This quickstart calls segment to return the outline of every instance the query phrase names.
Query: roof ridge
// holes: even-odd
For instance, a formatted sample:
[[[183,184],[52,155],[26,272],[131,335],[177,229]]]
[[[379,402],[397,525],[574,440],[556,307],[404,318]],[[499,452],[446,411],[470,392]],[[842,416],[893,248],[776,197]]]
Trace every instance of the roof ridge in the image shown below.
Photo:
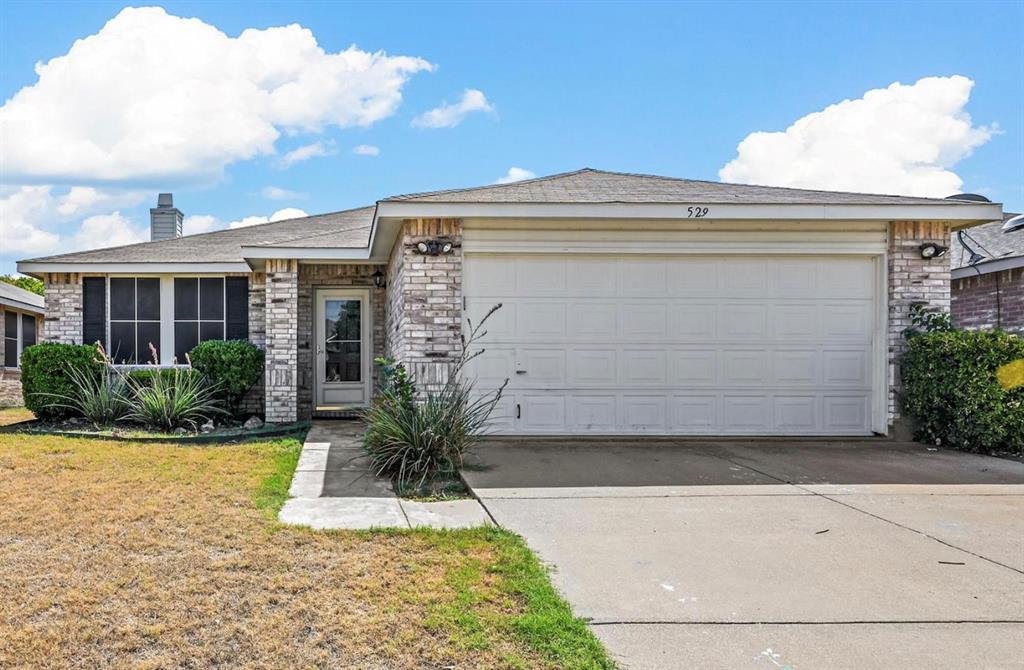
[[[546,181],[587,172],[603,172],[593,168],[585,167],[576,170],[535,177],[507,183],[496,183],[478,186],[416,192],[396,195],[387,197],[380,201],[387,201],[405,199],[429,195],[438,195],[476,191],[515,186]]]

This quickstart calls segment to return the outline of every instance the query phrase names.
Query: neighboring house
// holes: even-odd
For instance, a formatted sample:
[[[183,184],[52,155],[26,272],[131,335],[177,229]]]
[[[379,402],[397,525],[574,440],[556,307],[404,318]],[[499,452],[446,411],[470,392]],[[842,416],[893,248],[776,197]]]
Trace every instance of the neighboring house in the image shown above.
[[[952,316],[956,327],[968,329],[999,329],[1024,334],[1024,228],[1004,233],[1004,222],[1018,215],[1008,213],[1003,219],[972,228],[966,232],[962,244],[959,233],[953,232],[950,244]],[[981,256],[972,264],[972,252]]]
[[[3,345],[0,349],[0,407],[22,404],[19,364],[21,353],[25,348],[36,343],[42,332],[42,320],[45,309],[43,297],[31,292],[5,282],[0,282],[0,334],[3,338]]]
[[[894,395],[910,306],[916,302],[949,308],[949,256],[926,258],[931,245],[947,245],[951,230],[1002,218],[998,204],[736,185],[586,169],[517,183],[390,197],[364,208],[179,238],[182,216],[165,194],[153,212],[153,236],[173,239],[22,261],[18,270],[43,278],[47,288],[46,340],[103,342],[123,360],[142,361],[151,342],[167,365],[205,338],[246,338],[266,349],[265,410],[268,422],[283,422],[350,409],[371,401],[376,356],[389,356],[407,364],[421,385],[441,384],[461,347],[464,324],[501,302],[472,371],[482,389],[512,379],[498,414],[497,432],[517,434],[653,434],[864,435],[887,432],[898,413]]]

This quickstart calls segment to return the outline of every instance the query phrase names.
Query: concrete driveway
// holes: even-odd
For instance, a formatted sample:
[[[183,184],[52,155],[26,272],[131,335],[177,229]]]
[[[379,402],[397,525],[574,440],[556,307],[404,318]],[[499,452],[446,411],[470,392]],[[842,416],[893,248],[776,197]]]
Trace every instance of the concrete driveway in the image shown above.
[[[556,585],[625,667],[635,670],[776,668],[846,670],[877,668],[1024,668],[1024,463],[886,441],[542,441],[486,442],[463,474],[496,523],[521,534],[553,569]]]

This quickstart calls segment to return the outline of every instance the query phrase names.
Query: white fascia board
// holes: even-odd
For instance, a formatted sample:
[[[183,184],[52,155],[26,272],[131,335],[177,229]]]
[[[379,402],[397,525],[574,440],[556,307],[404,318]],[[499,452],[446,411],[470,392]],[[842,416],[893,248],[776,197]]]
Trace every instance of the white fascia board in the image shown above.
[[[1018,268],[1024,268],[1024,256],[1016,256],[1012,257],[986,261],[972,266],[965,266],[951,270],[951,279],[960,279]]]
[[[202,274],[247,273],[252,271],[246,262],[194,263],[128,262],[19,262],[16,267],[20,273],[38,276],[45,273],[69,273],[132,274]]]
[[[583,218],[588,219],[611,218],[686,219],[879,220],[931,220],[961,222],[967,224],[997,220],[1002,218],[1002,205],[983,203],[972,204],[956,203],[875,205],[769,204],[657,203],[461,203],[392,201],[378,203],[378,216],[392,218],[471,218]],[[703,215],[694,216],[698,207]]]
[[[25,312],[42,315],[45,311],[45,307],[28,303],[5,297],[0,296],[0,305]]]

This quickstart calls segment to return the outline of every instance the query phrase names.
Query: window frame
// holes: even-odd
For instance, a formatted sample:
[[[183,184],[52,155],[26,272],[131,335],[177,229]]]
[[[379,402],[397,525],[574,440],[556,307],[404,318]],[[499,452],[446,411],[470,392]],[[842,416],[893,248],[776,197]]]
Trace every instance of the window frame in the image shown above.
[[[183,319],[182,322],[221,323],[222,340],[227,339],[228,319],[227,290],[228,277],[246,277],[250,291],[253,279],[251,274],[233,273],[109,273],[102,275],[105,279],[105,293],[106,299],[104,323],[107,344],[111,345],[111,312],[110,295],[111,279],[142,279],[147,278],[159,280],[159,326],[160,330],[159,367],[181,367],[187,365],[184,361],[175,362],[176,340],[174,330],[176,321],[174,312],[175,294],[174,279],[221,279],[222,315],[221,320]],[[126,369],[152,367],[151,362],[135,363],[116,363],[117,367]],[[121,318],[112,321],[123,322]],[[247,322],[249,307],[247,303]],[[199,307],[197,302],[197,316]],[[144,319],[148,323],[153,321]]]
[[[220,276],[202,275],[190,276],[174,275],[171,281],[174,298],[177,299],[177,291],[174,285],[177,279],[196,279],[196,319],[179,319],[174,316],[171,330],[179,323],[195,324],[196,328],[197,345],[203,342],[202,335],[202,325],[208,323],[219,323],[221,335],[220,340],[225,341],[227,332],[227,276]],[[202,317],[203,296],[202,279],[216,279],[221,282],[220,291],[221,319],[206,319]],[[175,329],[174,331],[172,357],[176,358],[177,341]],[[184,364],[183,360],[178,362]]]
[[[163,365],[166,333],[163,325],[165,296],[164,279],[162,275],[140,274],[131,275],[107,275],[105,286],[106,302],[105,327],[107,348],[113,349],[112,328],[113,323],[134,323],[135,363],[119,363],[115,360],[116,365],[126,367],[145,367],[151,365],[147,350],[144,361],[139,362],[138,339],[138,323],[156,324],[160,335],[160,343],[157,349],[160,359],[159,363]],[[135,304],[134,311],[136,318],[132,320],[112,319],[111,287],[114,279],[130,279],[135,282],[134,291]],[[158,319],[138,319],[138,279],[157,279],[158,283],[159,314]],[[108,350],[107,355],[113,359],[116,352]]]
[[[11,365],[5,356],[3,365],[0,369],[20,370],[20,359],[24,349],[24,317],[30,317],[35,321],[36,335],[36,344],[40,343],[40,319],[38,314],[31,312],[4,306],[3,330],[0,335],[5,354],[7,341],[12,339],[15,343],[15,356],[14,365]],[[15,315],[16,335],[12,338],[7,336],[6,331],[9,315]]]

